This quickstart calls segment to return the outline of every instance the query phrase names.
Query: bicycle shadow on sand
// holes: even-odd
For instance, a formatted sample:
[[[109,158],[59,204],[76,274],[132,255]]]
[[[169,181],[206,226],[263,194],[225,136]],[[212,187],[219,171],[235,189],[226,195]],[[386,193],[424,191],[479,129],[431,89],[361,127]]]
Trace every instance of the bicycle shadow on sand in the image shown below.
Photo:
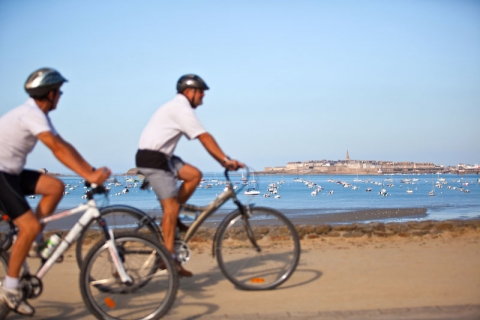
[[[58,320],[70,319],[75,320],[92,319],[94,317],[85,306],[84,302],[74,303],[63,303],[56,301],[45,300],[38,303],[34,303],[30,301],[35,309],[35,314],[31,317],[20,315],[11,310],[6,319],[17,320],[33,319]]]
[[[224,292],[229,287],[234,295],[236,290],[245,291],[238,288],[225,277],[218,266],[216,264],[207,271],[196,274],[191,278],[180,278],[179,289],[175,303],[167,314],[166,319],[170,317],[177,319],[192,319],[203,318],[213,314],[220,309],[219,305],[211,301],[217,295],[219,291]],[[322,277],[323,273],[318,270],[310,268],[300,259],[299,263],[295,271],[287,281],[278,287],[271,290],[276,291],[290,290],[297,287],[301,287],[318,280]],[[230,268],[232,264],[241,263],[249,259],[238,259],[225,266]],[[197,309],[190,314],[186,316],[183,310]],[[247,291],[252,293],[259,292],[266,295],[270,290],[265,291]],[[267,258],[274,259],[273,255]],[[256,266],[262,266],[258,262]],[[192,302],[192,299],[199,301]]]

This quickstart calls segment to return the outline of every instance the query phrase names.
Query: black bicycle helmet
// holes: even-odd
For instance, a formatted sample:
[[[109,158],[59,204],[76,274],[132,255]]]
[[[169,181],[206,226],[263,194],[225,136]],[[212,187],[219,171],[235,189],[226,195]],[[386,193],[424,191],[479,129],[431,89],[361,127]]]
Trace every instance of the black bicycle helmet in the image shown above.
[[[24,87],[27,93],[33,98],[40,97],[47,95],[49,91],[54,90],[60,87],[63,83],[67,81],[59,72],[53,69],[49,68],[42,68],[33,72],[28,78],[25,83]]]
[[[198,76],[194,74],[186,74],[188,75],[184,75],[178,80],[177,85],[177,91],[178,93],[182,93],[186,88],[192,88],[204,90],[208,90],[209,88],[203,79]]]

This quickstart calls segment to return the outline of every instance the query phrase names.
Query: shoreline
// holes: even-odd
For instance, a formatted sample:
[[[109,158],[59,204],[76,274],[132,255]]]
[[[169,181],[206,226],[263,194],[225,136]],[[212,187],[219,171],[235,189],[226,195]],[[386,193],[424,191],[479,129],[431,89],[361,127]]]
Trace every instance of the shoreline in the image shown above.
[[[299,223],[299,221],[292,221],[302,242],[313,240],[354,239],[360,241],[370,239],[419,239],[423,238],[428,239],[447,236],[450,237],[457,237],[470,234],[480,237],[480,219],[471,219],[469,220],[453,220],[435,221],[431,220],[419,221],[395,222],[379,222],[339,224],[319,223],[304,220]],[[197,230],[189,242],[192,244],[207,244],[213,241],[218,224],[214,223],[206,223]],[[277,234],[283,232],[281,227],[269,226],[267,222],[261,226],[268,229],[267,234],[271,232]],[[87,238],[94,242],[101,235],[96,231],[90,231]],[[47,237],[56,232],[63,231],[58,229],[49,229],[44,231],[44,235]]]
[[[412,219],[423,219],[428,217],[427,208],[387,208],[375,209],[365,209],[341,212],[310,214],[313,210],[303,210],[310,213],[301,215],[302,210],[289,209],[280,211],[286,215],[292,222],[295,226],[308,225],[321,225],[325,224],[336,225],[348,225],[352,224],[367,225],[374,223],[379,223],[388,224],[392,223],[405,224],[410,224],[414,222],[422,223],[426,221],[431,221],[440,223],[446,221],[457,221],[461,222],[476,221],[480,221],[480,217],[467,219],[430,220],[412,221]],[[77,221],[79,217],[77,214],[73,216],[49,223],[46,227],[45,231],[65,231],[70,229]],[[217,226],[231,210],[218,210],[203,223],[202,227],[212,228]],[[161,209],[148,209],[143,211],[152,217],[156,218],[159,224],[161,220],[161,217],[163,213]],[[193,222],[194,218],[191,213],[187,214],[180,212],[180,216],[185,223],[189,224]],[[63,211],[57,209],[57,213]]]

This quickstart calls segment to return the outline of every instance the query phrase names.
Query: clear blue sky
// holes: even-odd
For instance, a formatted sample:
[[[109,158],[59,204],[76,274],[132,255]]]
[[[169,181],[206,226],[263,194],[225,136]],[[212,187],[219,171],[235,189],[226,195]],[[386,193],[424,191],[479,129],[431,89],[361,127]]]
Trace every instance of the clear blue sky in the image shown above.
[[[195,73],[203,77],[210,87],[197,113],[207,130],[213,134],[227,154],[243,161],[259,171],[266,166],[279,166],[291,161],[344,159],[347,148],[352,159],[430,162],[447,165],[480,163],[480,1],[407,1],[90,1],[0,1],[0,115],[27,100],[22,86],[28,75],[35,69],[46,66],[56,68],[68,79],[58,109],[50,114],[54,124],[63,137],[74,145],[95,166],[108,165],[116,172],[124,172],[134,166],[134,156],[141,131],[155,109],[173,97],[177,79],[184,73]],[[195,140],[182,139],[176,153],[204,171],[221,171],[220,167]],[[54,172],[69,172],[40,143],[29,157],[27,165],[32,168],[45,167]]]

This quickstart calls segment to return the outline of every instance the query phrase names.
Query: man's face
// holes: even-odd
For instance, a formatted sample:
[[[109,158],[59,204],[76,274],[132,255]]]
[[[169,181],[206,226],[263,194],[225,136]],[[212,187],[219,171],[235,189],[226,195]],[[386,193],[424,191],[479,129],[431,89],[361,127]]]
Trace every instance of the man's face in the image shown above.
[[[197,89],[193,91],[195,92],[194,93],[193,97],[192,102],[194,108],[198,107],[198,106],[203,104],[203,98],[205,94],[203,90]]]
[[[60,89],[59,87],[58,89],[54,91],[53,101],[52,108],[49,110],[55,110],[57,107],[58,102],[63,93]]]
[[[49,93],[50,96],[51,94],[50,100],[51,98],[52,104],[50,108],[49,111],[55,110],[59,101],[60,98],[63,93],[60,89],[59,87],[58,89],[54,90]]]

